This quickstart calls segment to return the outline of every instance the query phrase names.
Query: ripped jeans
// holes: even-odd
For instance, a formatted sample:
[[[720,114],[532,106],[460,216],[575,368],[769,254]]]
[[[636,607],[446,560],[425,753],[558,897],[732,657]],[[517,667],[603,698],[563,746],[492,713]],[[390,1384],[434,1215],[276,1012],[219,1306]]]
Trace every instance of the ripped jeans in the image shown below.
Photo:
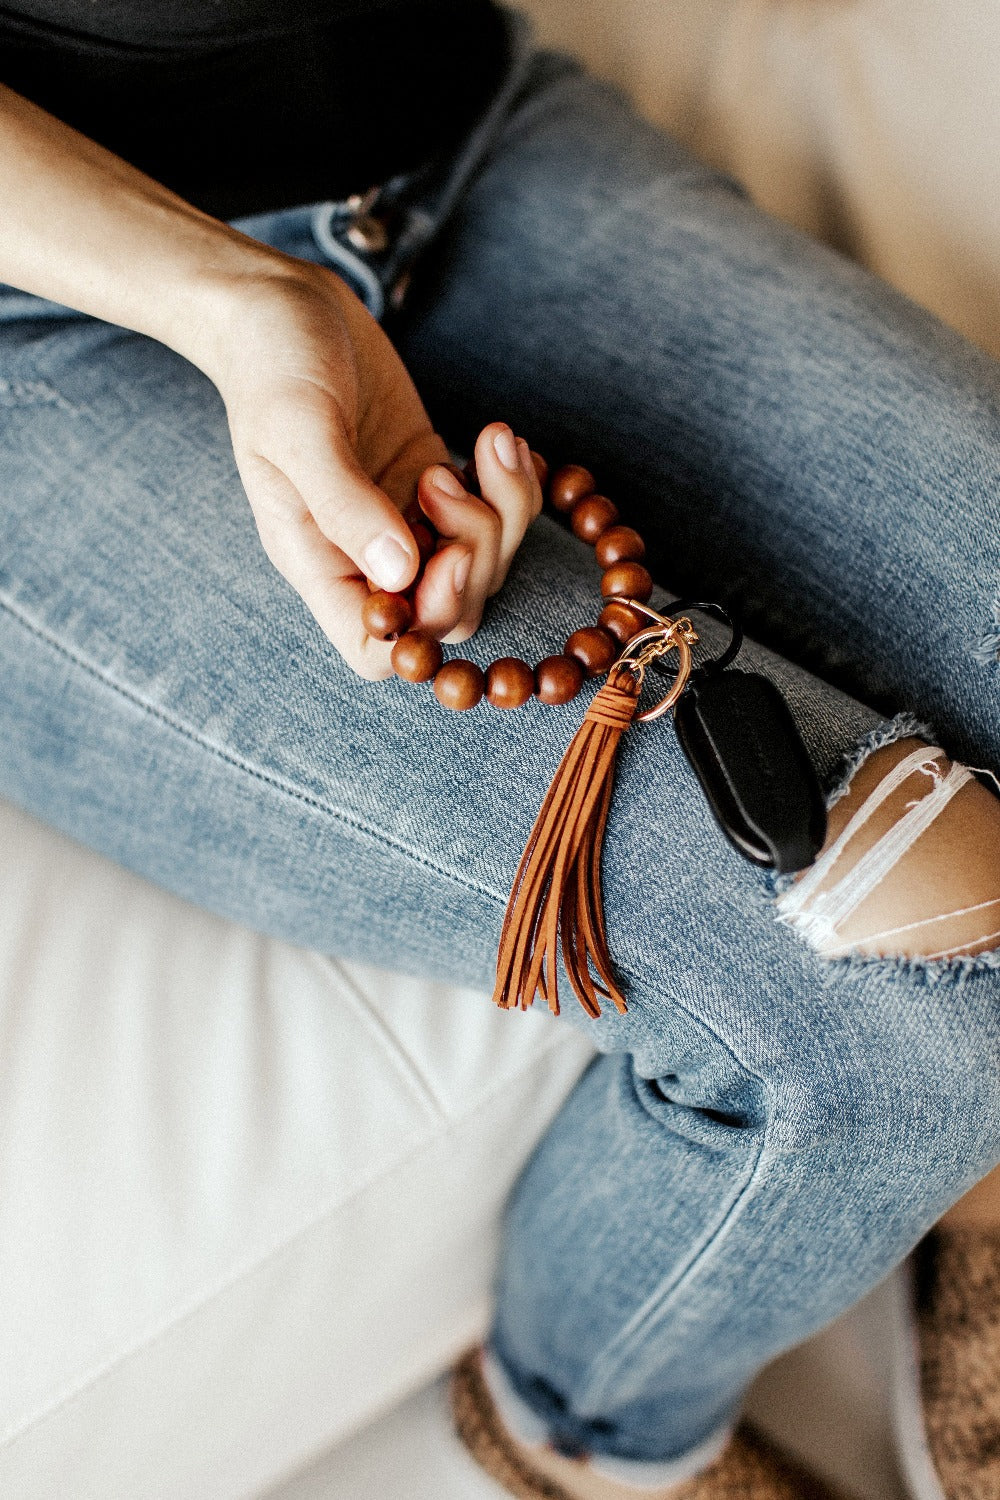
[[[653,576],[671,590],[724,600],[757,635],[742,659],[780,684],[830,791],[873,746],[917,728],[972,765],[1000,769],[996,597],[1000,568],[1000,368],[873,277],[773,221],[567,61],[543,55],[530,63],[488,144],[420,259],[392,332],[441,431],[466,451],[479,425],[502,416],[554,461],[585,461],[650,542]],[[428,689],[355,679],[262,553],[232,458],[222,403],[202,374],[153,341],[5,289],[0,309],[0,794],[192,901],[303,945],[489,989],[506,894],[536,810],[581,707],[445,713]],[[585,1025],[600,1051],[527,1167],[509,1208],[492,1351],[522,1407],[561,1445],[645,1465],[712,1445],[760,1364],[836,1315],[890,1270],[949,1204],[1000,1159],[1000,968],[996,954],[925,962],[825,957],[778,913],[774,883],[722,841],[667,720],[625,736],[603,865],[608,928],[630,1011],[587,1022],[570,997],[566,1023]],[[536,522],[467,655],[539,659],[595,614],[599,580],[591,551],[548,516]],[[329,217],[310,205],[253,221],[253,231],[295,254],[340,265],[328,244]]]

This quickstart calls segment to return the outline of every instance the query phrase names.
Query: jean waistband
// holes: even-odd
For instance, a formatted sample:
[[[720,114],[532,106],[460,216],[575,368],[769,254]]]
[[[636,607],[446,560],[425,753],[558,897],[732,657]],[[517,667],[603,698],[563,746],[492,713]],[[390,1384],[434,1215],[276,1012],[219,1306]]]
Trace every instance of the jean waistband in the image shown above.
[[[528,76],[534,52],[534,28],[528,17],[505,7],[501,10],[506,36],[506,60],[499,86],[457,149],[446,158],[371,188],[367,193],[339,201],[322,202],[311,206],[312,232],[319,247],[360,294],[373,315],[381,320],[388,309],[395,311],[402,306],[414,265],[452,213],[468,182],[502,130],[513,103]]]

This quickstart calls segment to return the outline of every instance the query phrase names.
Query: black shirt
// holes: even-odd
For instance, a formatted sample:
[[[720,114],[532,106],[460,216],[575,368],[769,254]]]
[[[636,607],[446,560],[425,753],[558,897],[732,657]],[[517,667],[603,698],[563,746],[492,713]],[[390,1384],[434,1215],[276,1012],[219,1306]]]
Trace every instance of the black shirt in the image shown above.
[[[422,162],[454,143],[483,106],[503,67],[504,27],[489,0],[101,0],[25,0],[14,6],[0,4],[0,80],[209,212],[224,218],[357,192]]]

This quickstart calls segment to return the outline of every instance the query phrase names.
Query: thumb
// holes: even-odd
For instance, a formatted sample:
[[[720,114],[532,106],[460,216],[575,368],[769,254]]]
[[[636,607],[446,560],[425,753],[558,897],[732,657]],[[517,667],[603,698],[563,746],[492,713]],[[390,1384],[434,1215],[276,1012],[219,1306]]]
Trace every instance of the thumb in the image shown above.
[[[387,494],[369,478],[359,462],[348,437],[338,423],[330,421],[297,433],[294,447],[282,467],[296,488],[322,534],[349,558],[361,572],[381,588],[395,593],[406,588],[416,576],[420,560],[416,542],[402,515]]]

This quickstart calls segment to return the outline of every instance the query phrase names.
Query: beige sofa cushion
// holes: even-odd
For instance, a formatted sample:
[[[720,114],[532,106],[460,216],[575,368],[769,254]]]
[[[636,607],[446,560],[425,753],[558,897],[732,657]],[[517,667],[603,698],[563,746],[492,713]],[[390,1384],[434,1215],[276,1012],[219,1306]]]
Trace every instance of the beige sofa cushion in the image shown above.
[[[738,176],[762,206],[845,250],[994,354],[1000,355],[1000,7],[992,0],[613,0],[531,0],[543,37],[582,54],[595,70],[630,89],[646,113],[677,133],[703,157]]]

